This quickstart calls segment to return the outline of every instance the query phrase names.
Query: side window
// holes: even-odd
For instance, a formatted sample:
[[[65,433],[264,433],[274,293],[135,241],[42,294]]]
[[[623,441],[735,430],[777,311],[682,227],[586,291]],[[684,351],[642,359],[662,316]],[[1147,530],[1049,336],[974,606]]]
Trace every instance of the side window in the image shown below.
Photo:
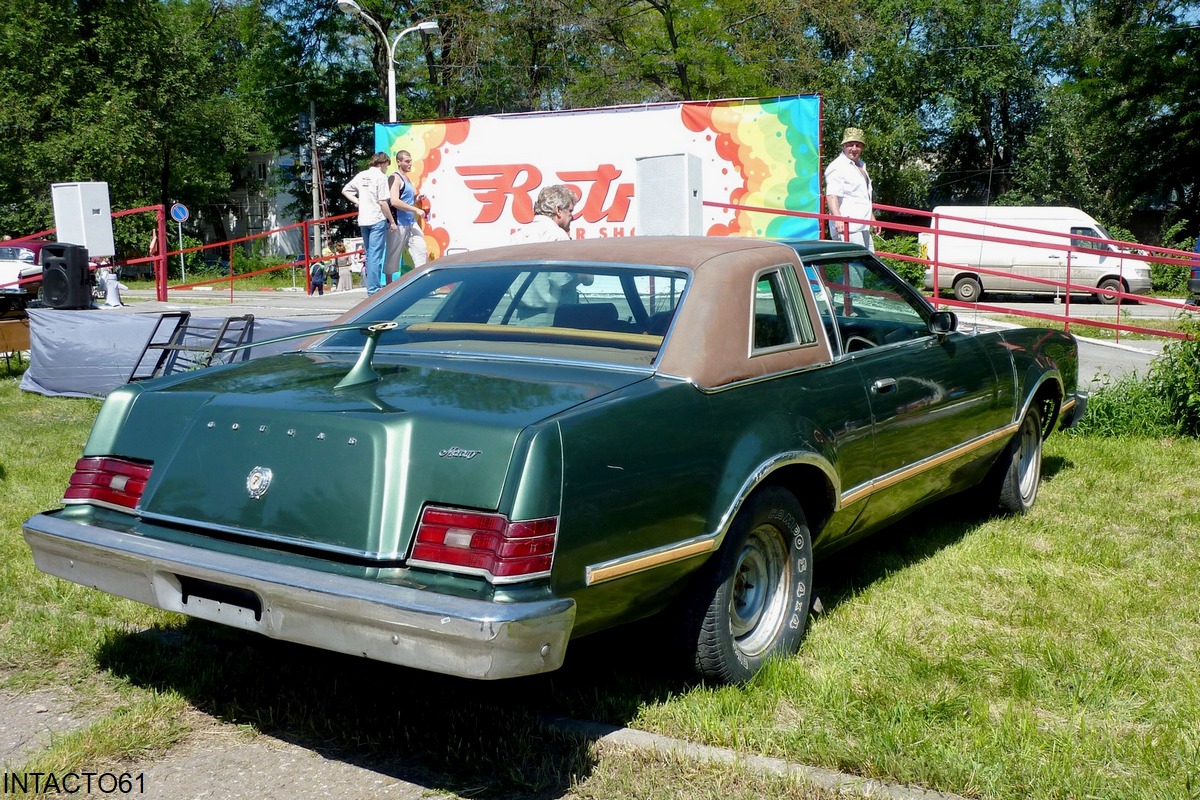
[[[1102,244],[1075,237],[1084,236],[1102,238],[1102,236],[1096,229],[1089,227],[1071,227],[1071,233],[1072,237],[1071,242],[1072,246],[1079,248],[1098,250],[1102,250],[1106,249]]]
[[[792,313],[783,273],[777,269],[760,275],[756,281],[753,305],[753,328],[752,343],[754,352],[770,350],[814,340],[806,320],[797,321]]]
[[[844,354],[918,338],[928,334],[928,308],[912,289],[880,263],[871,258],[833,261],[812,265],[824,288],[817,296],[819,310],[836,352]]]

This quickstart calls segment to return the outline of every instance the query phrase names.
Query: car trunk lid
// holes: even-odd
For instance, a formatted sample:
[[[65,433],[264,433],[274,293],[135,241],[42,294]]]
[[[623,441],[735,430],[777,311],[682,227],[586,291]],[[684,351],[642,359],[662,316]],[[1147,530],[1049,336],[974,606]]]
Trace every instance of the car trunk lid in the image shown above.
[[[497,509],[523,429],[645,376],[639,374],[566,365],[515,365],[484,361],[376,363],[380,381],[339,391],[333,388],[349,368],[347,360],[312,354],[288,354],[212,372],[139,396],[134,413],[151,415],[167,411],[173,393],[202,394],[192,420],[168,452],[160,452],[140,510],[148,517],[273,541],[283,546],[333,551],[351,557],[382,561],[403,558],[424,503],[487,510]]]

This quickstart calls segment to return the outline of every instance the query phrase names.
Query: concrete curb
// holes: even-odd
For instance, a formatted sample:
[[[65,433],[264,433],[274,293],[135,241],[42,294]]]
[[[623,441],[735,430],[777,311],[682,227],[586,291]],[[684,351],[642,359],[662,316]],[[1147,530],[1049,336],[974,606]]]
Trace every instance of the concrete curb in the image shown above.
[[[791,763],[780,759],[747,754],[724,748],[695,744],[643,731],[554,716],[544,716],[541,723],[549,729],[590,739],[602,749],[631,750],[669,755],[707,762],[741,766],[759,773],[797,778],[816,787],[835,792],[854,792],[864,797],[887,798],[891,800],[968,800],[958,795],[897,785],[805,765]]]

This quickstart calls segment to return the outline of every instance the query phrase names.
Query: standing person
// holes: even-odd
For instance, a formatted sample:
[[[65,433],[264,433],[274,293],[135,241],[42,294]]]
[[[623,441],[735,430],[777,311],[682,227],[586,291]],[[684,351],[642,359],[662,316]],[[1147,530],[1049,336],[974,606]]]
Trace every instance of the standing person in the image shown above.
[[[593,284],[594,276],[564,272],[544,272],[537,275],[520,298],[516,314],[519,325],[551,325],[556,309],[562,305],[576,305],[579,301],[577,286]],[[522,230],[517,238],[519,242],[570,241],[569,229],[577,197],[568,186],[558,184],[544,187],[539,193],[534,206],[535,216],[532,222]]]
[[[865,135],[861,129],[849,127],[844,132],[841,143],[842,153],[827,166],[825,171],[827,214],[836,217],[841,216],[862,220],[874,220],[872,183],[862,157],[865,146]],[[873,226],[865,222],[830,219],[829,228],[831,238],[861,244],[874,252],[872,232]]]
[[[326,279],[331,284],[330,291],[332,293],[337,291],[337,285],[339,278],[337,263],[333,256],[332,246],[328,244],[322,248],[321,253],[322,260],[326,265]]]
[[[576,201],[576,197],[570,188],[561,184],[545,186],[539,193],[534,206],[535,217],[532,222],[521,231],[517,241],[528,242],[566,240],[570,239],[569,230]]]
[[[413,165],[412,155],[406,149],[395,152],[397,171],[389,176],[390,203],[397,222],[397,229],[388,233],[384,267],[385,280],[393,280],[398,277],[403,253],[407,250],[416,269],[428,261],[428,253],[423,231],[425,212],[418,204],[419,197],[409,175]]]
[[[324,261],[317,261],[312,263],[310,270],[310,281],[311,287],[309,291],[310,296],[315,293],[319,296],[323,296],[326,273],[326,266]]]
[[[342,194],[358,207],[358,222],[361,232],[365,254],[364,281],[369,297],[381,289],[386,233],[398,228],[389,203],[388,181],[384,169],[391,161],[386,153],[378,152],[371,158],[370,167],[354,176],[343,188]]]
[[[345,255],[346,249],[344,242],[339,241],[334,244],[332,249],[335,256],[334,264],[338,275],[336,290],[340,292],[349,291],[353,289],[353,282],[352,273],[350,269],[350,258]]]

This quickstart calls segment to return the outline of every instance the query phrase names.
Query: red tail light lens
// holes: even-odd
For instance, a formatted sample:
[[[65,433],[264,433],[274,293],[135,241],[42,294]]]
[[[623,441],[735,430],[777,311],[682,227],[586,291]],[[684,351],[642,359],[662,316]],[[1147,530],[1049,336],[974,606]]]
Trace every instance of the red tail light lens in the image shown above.
[[[134,509],[140,502],[152,469],[152,465],[111,457],[86,457],[78,460],[64,496],[64,502],[90,502],[123,508]]]
[[[430,507],[423,511],[409,564],[485,576],[494,584],[511,583],[549,575],[556,543],[558,517],[512,522],[502,515]]]

